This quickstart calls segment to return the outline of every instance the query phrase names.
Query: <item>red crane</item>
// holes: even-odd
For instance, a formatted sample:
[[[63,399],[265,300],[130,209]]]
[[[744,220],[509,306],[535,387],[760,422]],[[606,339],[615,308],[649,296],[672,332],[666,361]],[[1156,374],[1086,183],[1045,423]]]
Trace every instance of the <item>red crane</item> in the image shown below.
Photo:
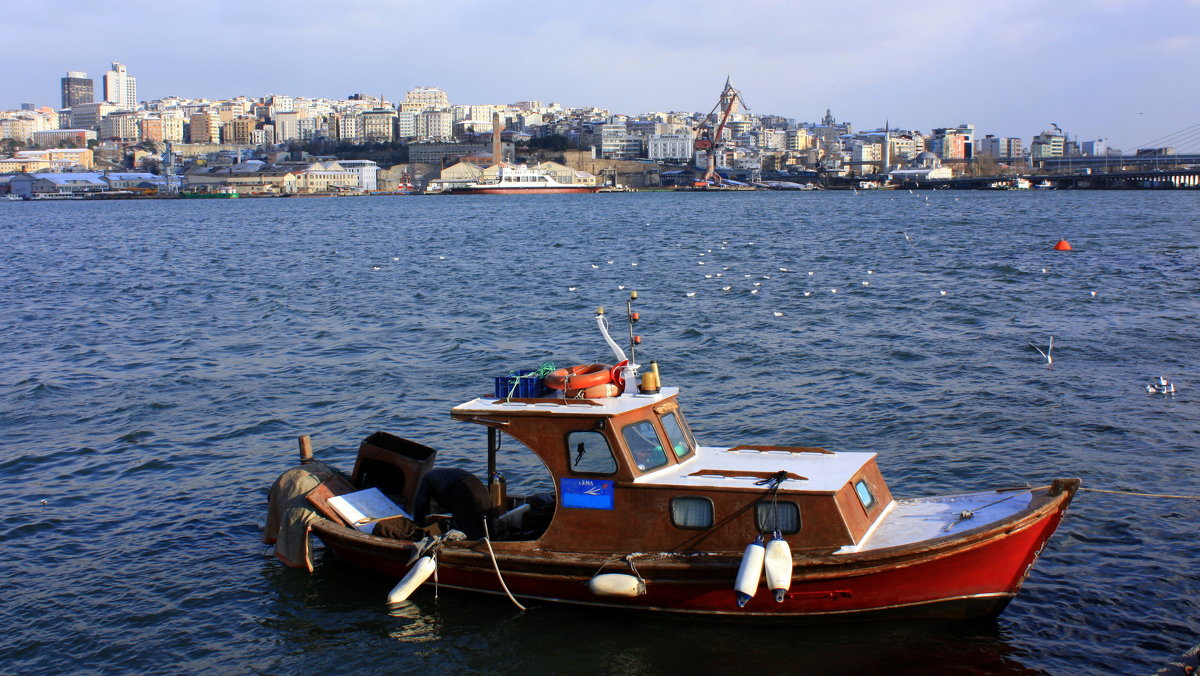
[[[725,145],[722,135],[736,104],[740,102],[743,108],[748,109],[743,100],[740,91],[733,88],[728,78],[715,106],[693,130],[697,135],[694,145],[694,150],[704,152],[707,160],[704,178],[696,183],[696,187],[712,184],[719,185],[723,179],[716,172],[716,153]],[[718,123],[715,128],[710,124],[717,110],[721,111]]]

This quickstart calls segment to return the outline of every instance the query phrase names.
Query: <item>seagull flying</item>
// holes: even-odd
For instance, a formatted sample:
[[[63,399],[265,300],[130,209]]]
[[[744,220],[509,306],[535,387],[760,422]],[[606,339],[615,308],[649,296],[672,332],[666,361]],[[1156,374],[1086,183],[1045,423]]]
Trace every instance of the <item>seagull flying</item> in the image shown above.
[[[1032,343],[1029,345],[1040,353],[1046,361],[1047,368],[1053,370],[1053,361],[1052,356],[1053,342],[1054,338],[1051,335],[1047,350],[1043,352],[1040,348]]]

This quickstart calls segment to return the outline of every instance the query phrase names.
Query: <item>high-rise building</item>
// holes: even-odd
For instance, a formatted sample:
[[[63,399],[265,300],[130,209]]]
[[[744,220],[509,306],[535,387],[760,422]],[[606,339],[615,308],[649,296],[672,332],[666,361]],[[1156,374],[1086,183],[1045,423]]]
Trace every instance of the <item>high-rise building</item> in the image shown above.
[[[86,72],[68,71],[65,78],[61,78],[62,108],[71,108],[78,104],[94,102],[94,80],[87,78]]]
[[[135,108],[138,102],[136,91],[136,78],[128,74],[126,67],[118,62],[112,62],[112,69],[104,74],[104,92],[105,100],[113,103],[124,109]]]

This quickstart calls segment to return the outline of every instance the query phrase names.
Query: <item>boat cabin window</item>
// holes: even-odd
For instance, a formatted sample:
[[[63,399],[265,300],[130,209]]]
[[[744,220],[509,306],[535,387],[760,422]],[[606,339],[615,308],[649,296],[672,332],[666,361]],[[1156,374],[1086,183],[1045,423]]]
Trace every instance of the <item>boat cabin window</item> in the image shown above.
[[[661,421],[672,448],[677,458],[685,458],[693,452],[695,443],[677,411],[671,411],[661,416]]]
[[[622,429],[623,436],[638,469],[643,471],[659,467],[667,463],[667,457],[662,443],[653,424],[649,421],[644,420],[627,426]]]
[[[713,504],[708,498],[700,497],[674,497],[671,502],[671,518],[673,526],[683,529],[703,529],[710,528],[713,524]]]
[[[605,436],[600,432],[591,430],[569,432],[567,439],[568,465],[571,470],[578,473],[593,474],[614,474],[617,468],[617,462]]]
[[[796,503],[783,501],[763,501],[756,504],[756,526],[759,531],[769,533],[777,530],[784,534],[791,534],[798,533],[801,528],[800,512]]]
[[[861,479],[856,482],[854,487],[857,495],[865,510],[869,511],[875,505],[876,499],[865,480]]]

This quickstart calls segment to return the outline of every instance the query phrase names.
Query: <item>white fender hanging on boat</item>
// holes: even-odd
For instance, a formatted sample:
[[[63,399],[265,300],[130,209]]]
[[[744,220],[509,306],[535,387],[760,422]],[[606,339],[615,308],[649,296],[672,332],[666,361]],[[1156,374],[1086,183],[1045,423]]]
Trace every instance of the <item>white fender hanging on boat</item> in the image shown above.
[[[399,583],[388,594],[387,600],[388,604],[402,603],[423,583],[429,578],[436,568],[436,561],[431,556],[422,556]]]
[[[764,564],[768,588],[773,592],[777,603],[782,603],[791,584],[793,563],[789,545],[777,529],[770,541],[766,544]]]
[[[646,594],[646,586],[644,581],[636,576],[618,573],[596,575],[588,583],[589,589],[598,596],[609,596],[634,597]]]
[[[734,587],[738,606],[743,607],[754,595],[760,583],[766,551],[764,545],[763,537],[759,534],[754,542],[748,545],[745,549]]]

